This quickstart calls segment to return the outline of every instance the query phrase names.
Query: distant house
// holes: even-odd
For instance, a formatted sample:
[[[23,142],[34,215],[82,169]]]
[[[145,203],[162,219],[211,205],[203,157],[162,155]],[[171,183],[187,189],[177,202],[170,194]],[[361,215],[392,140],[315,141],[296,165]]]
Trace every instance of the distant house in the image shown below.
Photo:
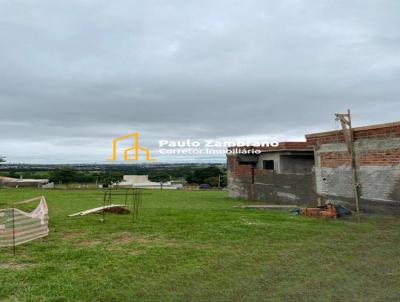
[[[351,208],[354,206],[351,159],[347,149],[342,131],[332,131],[320,133],[308,134],[305,142],[285,142],[276,147],[268,147],[260,148],[261,153],[254,155],[239,154],[227,155],[228,167],[228,191],[230,197],[254,200],[264,200],[273,203],[280,203],[304,205],[316,205],[318,198],[322,202],[340,202]],[[361,197],[361,209],[368,212],[381,212],[400,213],[400,122],[390,123],[354,128],[354,144]]]
[[[17,179],[9,177],[1,176],[0,177],[0,184],[2,184],[8,181],[12,181]]]
[[[163,189],[179,189],[183,186],[179,184],[172,184],[170,181],[161,183],[162,182],[153,182],[148,179],[148,175],[124,175],[122,181],[117,183],[112,184],[113,187],[128,188],[139,188],[158,189],[162,188]]]
[[[6,187],[27,187],[46,188],[50,188],[54,186],[54,184],[53,183],[49,183],[49,179],[21,179],[6,177],[0,176],[0,184]]]

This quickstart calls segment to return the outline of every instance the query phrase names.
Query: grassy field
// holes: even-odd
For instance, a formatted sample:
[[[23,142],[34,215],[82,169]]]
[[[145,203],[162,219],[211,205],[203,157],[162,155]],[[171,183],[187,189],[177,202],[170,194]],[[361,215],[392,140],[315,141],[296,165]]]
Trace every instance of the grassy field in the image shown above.
[[[400,219],[393,217],[363,217],[360,226],[352,218],[332,221],[289,216],[287,212],[237,209],[232,206],[245,203],[228,199],[225,192],[175,191],[146,191],[139,220],[133,224],[125,215],[108,215],[105,223],[100,222],[100,214],[76,218],[67,218],[67,214],[102,205],[101,190],[55,190],[45,192],[50,210],[50,236],[18,247],[15,258],[9,248],[0,248],[0,301],[237,301],[400,301]],[[30,189],[1,189],[0,194],[0,206],[39,195],[42,191]]]

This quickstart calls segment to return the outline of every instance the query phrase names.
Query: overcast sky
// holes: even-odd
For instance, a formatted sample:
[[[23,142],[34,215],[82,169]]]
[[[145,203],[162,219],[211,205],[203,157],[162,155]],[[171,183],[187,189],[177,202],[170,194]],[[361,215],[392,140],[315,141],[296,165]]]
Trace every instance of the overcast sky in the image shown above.
[[[333,114],[351,108],[355,125],[365,125],[400,120],[400,1],[367,0],[253,1],[128,1],[44,0],[32,1],[0,0],[0,153],[7,156],[9,162],[48,163],[104,162],[111,153],[111,139],[139,130],[144,145],[153,149],[160,139],[181,139],[256,138],[287,140],[304,139],[303,134],[336,129]],[[161,161],[208,160],[200,157],[177,158],[168,155]]]

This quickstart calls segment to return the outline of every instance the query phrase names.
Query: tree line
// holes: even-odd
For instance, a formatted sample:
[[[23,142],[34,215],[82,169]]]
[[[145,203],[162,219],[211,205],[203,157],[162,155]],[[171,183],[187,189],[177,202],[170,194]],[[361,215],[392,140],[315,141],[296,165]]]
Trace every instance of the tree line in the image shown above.
[[[4,176],[15,178],[36,179],[49,179],[49,181],[58,184],[81,183],[89,184],[90,183],[105,184],[107,185],[121,181],[124,174],[128,174],[149,175],[149,180],[156,182],[165,182],[175,180],[185,181],[189,184],[207,184],[213,187],[225,187],[227,183],[226,173],[226,169],[217,166],[199,167],[181,167],[173,168],[166,166],[167,167],[154,170],[150,169],[134,173],[127,173],[124,171],[81,171],[72,167],[62,167],[47,171],[38,172],[36,171],[26,171],[20,172],[12,170],[1,174]]]

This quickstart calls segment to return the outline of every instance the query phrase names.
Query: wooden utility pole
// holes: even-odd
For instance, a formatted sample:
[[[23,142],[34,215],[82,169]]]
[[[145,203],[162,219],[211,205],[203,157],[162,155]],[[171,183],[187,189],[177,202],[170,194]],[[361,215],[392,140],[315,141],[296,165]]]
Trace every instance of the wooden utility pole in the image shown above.
[[[361,220],[359,215],[360,209],[359,204],[360,194],[359,190],[360,186],[358,179],[357,166],[355,150],[354,143],[354,137],[352,127],[350,110],[348,108],[347,114],[341,114],[335,113],[336,119],[340,121],[343,131],[345,142],[347,146],[351,159],[352,176],[353,184],[353,189],[356,209],[358,222]]]

